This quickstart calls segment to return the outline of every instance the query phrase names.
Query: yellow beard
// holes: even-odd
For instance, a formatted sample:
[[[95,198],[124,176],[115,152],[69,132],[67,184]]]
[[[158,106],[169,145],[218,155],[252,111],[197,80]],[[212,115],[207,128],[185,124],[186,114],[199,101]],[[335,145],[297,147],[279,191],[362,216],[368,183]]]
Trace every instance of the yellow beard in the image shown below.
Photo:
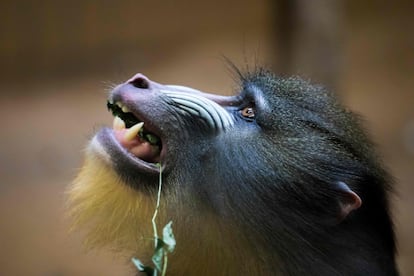
[[[150,259],[154,251],[152,220],[156,202],[156,190],[153,195],[136,190],[125,184],[106,161],[91,150],[88,150],[84,166],[68,192],[69,202],[69,214],[73,222],[73,228],[84,228],[86,232],[85,243],[87,248],[100,247],[108,247],[129,257],[137,257],[147,265],[151,265]],[[173,220],[173,228],[177,243],[176,249],[170,257],[168,268],[168,275],[258,275],[267,274],[265,265],[254,256],[262,253],[252,249],[246,239],[225,222],[221,221],[207,212],[199,213],[192,207],[188,196],[179,197],[171,195],[162,195],[162,201],[157,219],[159,227],[164,226],[169,220]],[[186,207],[179,203],[184,198]]]
[[[117,175],[109,165],[104,163],[101,158],[92,154],[87,154],[85,163],[69,191],[69,214],[72,219],[74,228],[81,227],[87,229],[85,243],[89,247],[111,246],[111,248],[117,251],[131,251],[133,252],[142,247],[153,237],[151,221],[155,206],[155,202],[154,197],[142,194],[124,183]]]

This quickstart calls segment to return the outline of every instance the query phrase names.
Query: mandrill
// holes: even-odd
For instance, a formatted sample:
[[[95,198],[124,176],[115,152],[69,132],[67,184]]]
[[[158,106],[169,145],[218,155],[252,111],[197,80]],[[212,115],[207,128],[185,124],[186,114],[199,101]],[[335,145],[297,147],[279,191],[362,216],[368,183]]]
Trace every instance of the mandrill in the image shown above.
[[[344,108],[332,94],[297,77],[281,78],[263,69],[243,74],[239,72],[240,82],[238,90],[233,96],[219,96],[182,86],[159,84],[140,74],[115,87],[109,96],[107,106],[114,116],[113,128],[102,128],[93,138],[87,147],[85,163],[69,192],[70,212],[75,227],[84,227],[86,243],[89,247],[106,247],[121,252],[123,256],[140,258],[145,263],[150,263],[154,244],[151,222],[157,198],[160,169],[162,178],[161,199],[157,221],[163,225],[172,219],[177,246],[169,257],[167,275],[398,275],[395,262],[395,241],[388,199],[392,184],[391,178],[382,167],[356,116]]]

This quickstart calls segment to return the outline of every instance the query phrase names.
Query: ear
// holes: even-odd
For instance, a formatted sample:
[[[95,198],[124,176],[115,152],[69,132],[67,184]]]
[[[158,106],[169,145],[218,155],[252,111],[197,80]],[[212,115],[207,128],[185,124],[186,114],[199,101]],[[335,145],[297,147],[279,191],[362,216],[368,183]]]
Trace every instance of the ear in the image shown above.
[[[361,198],[353,191],[352,191],[346,183],[342,182],[338,181],[340,182],[336,182],[336,187],[339,193],[340,193],[339,200],[340,211],[338,215],[339,222],[343,220],[348,216],[350,212],[357,209],[361,206],[362,202]]]

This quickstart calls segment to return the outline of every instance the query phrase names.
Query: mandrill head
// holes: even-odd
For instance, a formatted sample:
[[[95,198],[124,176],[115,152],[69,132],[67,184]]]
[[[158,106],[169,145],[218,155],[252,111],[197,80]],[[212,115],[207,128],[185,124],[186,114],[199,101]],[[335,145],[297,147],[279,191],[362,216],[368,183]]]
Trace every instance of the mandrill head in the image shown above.
[[[394,255],[395,247],[391,220],[389,216],[387,194],[390,186],[388,176],[378,163],[369,143],[353,114],[345,110],[331,94],[298,78],[281,79],[263,69],[240,77],[239,92],[233,96],[221,96],[205,93],[188,87],[159,84],[140,74],[117,86],[109,96],[107,106],[114,116],[113,127],[100,130],[87,147],[85,163],[69,192],[70,212],[75,225],[86,228],[86,242],[90,247],[105,246],[122,252],[129,257],[150,258],[153,252],[151,219],[155,208],[159,181],[162,176],[162,189],[159,222],[163,225],[172,219],[177,246],[169,261],[168,274],[175,275],[300,275],[306,273],[313,275],[390,275],[395,273]]]

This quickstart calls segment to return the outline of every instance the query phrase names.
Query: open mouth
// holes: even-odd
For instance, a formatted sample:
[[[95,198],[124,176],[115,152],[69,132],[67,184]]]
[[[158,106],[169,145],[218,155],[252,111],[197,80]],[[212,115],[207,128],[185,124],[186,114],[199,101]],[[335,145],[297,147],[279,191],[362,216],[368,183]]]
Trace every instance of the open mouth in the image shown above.
[[[133,156],[146,162],[155,164],[159,163],[161,158],[162,142],[159,137],[145,128],[143,121],[138,118],[124,105],[120,102],[115,102],[115,103],[108,101],[107,106],[114,116],[113,127],[114,136],[123,148],[124,147]]]

